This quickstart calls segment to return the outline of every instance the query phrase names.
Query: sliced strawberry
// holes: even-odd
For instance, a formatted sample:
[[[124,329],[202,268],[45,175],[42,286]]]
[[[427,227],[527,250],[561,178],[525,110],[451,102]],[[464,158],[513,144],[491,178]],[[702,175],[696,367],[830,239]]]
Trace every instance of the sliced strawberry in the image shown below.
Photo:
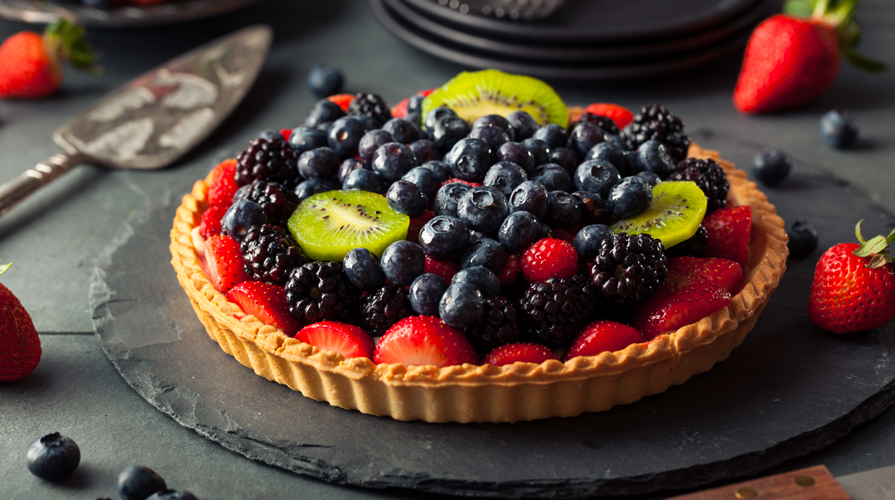
[[[520,266],[520,259],[518,255],[510,254],[512,255],[508,255],[504,266],[500,273],[497,276],[500,282],[501,287],[506,287],[514,285],[516,283],[517,277],[521,269]]]
[[[702,258],[686,256],[668,259],[667,266],[669,276],[696,276],[722,287],[733,294],[739,289],[743,276],[742,267],[737,263],[728,259],[716,258]]]
[[[421,216],[411,219],[410,221],[406,239],[414,243],[419,243],[419,234],[423,226],[430,220],[435,217],[434,213],[427,210]]]
[[[541,282],[551,278],[565,278],[573,275],[577,271],[578,259],[577,253],[571,244],[563,240],[555,238],[543,238],[524,251],[521,257],[521,270],[529,282]]]
[[[206,238],[221,234],[222,227],[221,224],[221,220],[229,208],[229,205],[210,205],[202,215],[199,230],[200,235]]]
[[[633,113],[626,108],[615,104],[603,103],[593,103],[582,110],[596,115],[608,117],[613,120],[618,128],[622,129],[633,122]]]
[[[227,235],[216,235],[207,239],[205,243],[205,262],[210,281],[218,292],[225,293],[238,284],[248,280],[244,267],[243,259],[240,250],[240,244]]]
[[[479,361],[475,350],[460,330],[450,327],[438,318],[427,316],[412,316],[403,319],[396,323],[381,337],[375,351],[373,359],[375,363],[399,363],[409,366],[418,365],[444,367],[466,363],[475,364]]]
[[[280,133],[284,140],[288,142],[291,136],[293,129],[280,129]]]
[[[751,236],[752,214],[750,206],[737,206],[719,209],[706,216],[702,223],[708,234],[707,257],[718,257],[733,260],[745,268],[748,258],[748,246]]]
[[[538,344],[528,343],[513,343],[500,346],[488,353],[483,360],[483,364],[489,364],[499,366],[512,364],[516,362],[526,362],[539,364],[545,361],[553,359],[557,359],[553,352],[546,347]]]
[[[676,330],[710,315],[726,306],[731,301],[731,294],[725,289],[706,280],[693,277],[686,279],[671,277],[664,280],[655,294],[634,313],[633,325],[643,336],[647,340],[651,340],[664,333]]]
[[[326,98],[341,107],[343,111],[347,111],[348,108],[351,102],[354,100],[355,96],[354,94],[335,94]]]
[[[226,296],[229,301],[240,306],[244,313],[248,315],[253,315],[265,324],[273,326],[281,330],[290,337],[295,336],[301,324],[290,315],[285,290],[281,287],[268,283],[253,281],[245,281],[233,287]]]
[[[459,268],[457,264],[451,261],[439,261],[434,259],[427,254],[425,257],[425,262],[424,273],[430,273],[435,274],[444,279],[446,283],[450,283],[453,277],[459,270]]]
[[[364,357],[372,359],[374,352],[374,343],[370,334],[360,327],[335,321],[321,321],[304,327],[296,334],[295,338],[301,341],[325,350],[341,353],[345,358]]]
[[[394,118],[403,118],[406,116],[410,97],[406,97],[390,109],[391,113]]]
[[[644,342],[644,337],[638,330],[618,322],[607,320],[597,320],[587,325],[573,342],[565,354],[563,362],[579,356],[594,356],[606,351],[617,351],[623,349],[631,344]]]
[[[235,177],[237,162],[235,159],[229,159],[218,164],[212,172],[208,198],[209,205],[224,205],[228,206],[232,204],[233,197],[239,186],[236,184]]]

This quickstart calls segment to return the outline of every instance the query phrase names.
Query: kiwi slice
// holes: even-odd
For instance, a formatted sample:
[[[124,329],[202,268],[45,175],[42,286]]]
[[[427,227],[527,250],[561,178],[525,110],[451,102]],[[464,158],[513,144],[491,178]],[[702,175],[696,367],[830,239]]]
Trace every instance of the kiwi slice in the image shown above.
[[[567,107],[552,87],[540,80],[531,77],[506,73],[498,70],[491,69],[475,72],[462,72],[424,99],[422,105],[422,116],[425,117],[430,110],[442,106],[448,106],[459,116],[471,124],[479,117],[495,114],[505,117],[515,111],[526,111],[542,126],[552,123],[558,124],[564,127],[568,126],[569,112]]]
[[[289,230],[299,245],[308,257],[317,261],[342,261],[345,255],[354,248],[363,247],[379,257],[391,243],[406,238],[410,220],[408,216],[396,212],[389,207],[385,197],[375,193],[357,190],[348,191],[331,191],[317,194],[304,200],[293,213],[287,224]]]
[[[645,233],[662,241],[666,249],[671,247],[693,236],[704,218],[707,208],[707,197],[694,181],[667,181],[658,183],[652,190],[652,200],[648,209],[639,215],[620,220],[610,227],[615,232],[624,232],[630,234],[638,234]]]

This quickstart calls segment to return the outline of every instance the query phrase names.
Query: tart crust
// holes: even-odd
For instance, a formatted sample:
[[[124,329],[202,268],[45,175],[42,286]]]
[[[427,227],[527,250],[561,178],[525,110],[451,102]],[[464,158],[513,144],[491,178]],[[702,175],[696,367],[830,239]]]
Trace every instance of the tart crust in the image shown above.
[[[303,343],[247,314],[217,291],[206,277],[190,236],[207,204],[208,179],[197,181],[177,210],[171,234],[172,262],[179,281],[211,338],[227,353],[260,376],[285,385],[310,398],[343,408],[401,420],[421,420],[431,422],[515,422],[609,410],[613,406],[631,403],[649,395],[660,393],[712,368],[714,364],[727,358],[735,347],[740,345],[777,287],[785,269],[788,252],[784,221],[757,186],[731,163],[720,158],[718,152],[692,145],[688,157],[715,159],[726,172],[731,186],[729,200],[732,204],[752,206],[752,241],[742,289],[726,307],[697,322],[659,336],[649,343],[633,344],[622,350],[575,358],[564,363],[553,359],[539,364],[519,362],[504,366],[466,364],[442,368],[396,364],[375,364],[368,358],[343,359],[342,355]]]

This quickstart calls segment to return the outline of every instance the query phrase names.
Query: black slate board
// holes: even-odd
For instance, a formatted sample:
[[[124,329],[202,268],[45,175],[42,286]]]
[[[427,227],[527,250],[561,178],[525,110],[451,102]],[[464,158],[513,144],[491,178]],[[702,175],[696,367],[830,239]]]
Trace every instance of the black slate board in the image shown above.
[[[127,382],[150,403],[190,429],[246,457],[334,483],[373,488],[395,487],[458,495],[517,498],[581,498],[699,487],[721,480],[747,476],[827,446],[861,423],[875,417],[895,401],[895,325],[852,336],[835,336],[815,328],[807,318],[806,301],[814,266],[823,248],[852,239],[854,222],[865,217],[864,234],[877,234],[895,227],[895,218],[870,203],[845,182],[811,166],[798,163],[792,177],[767,193],[785,220],[807,219],[821,231],[821,248],[804,261],[791,260],[781,285],[743,345],[710,371],[666,392],[603,413],[514,424],[434,424],[398,421],[330,407],[254,375],[220,350],[197,321],[169,263],[168,233],[179,198],[191,188],[186,185],[136,215],[99,260],[91,288],[94,324],[100,344]],[[696,131],[696,141],[742,164],[763,147]]]

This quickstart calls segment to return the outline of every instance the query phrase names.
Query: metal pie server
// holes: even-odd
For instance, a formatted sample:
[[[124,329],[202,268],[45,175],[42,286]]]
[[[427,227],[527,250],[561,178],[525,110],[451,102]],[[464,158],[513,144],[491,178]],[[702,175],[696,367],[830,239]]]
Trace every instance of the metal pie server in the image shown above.
[[[176,58],[150,71],[104,97],[89,109],[56,130],[52,139],[67,152],[53,156],[0,187],[0,217],[28,196],[74,166],[83,163],[92,163],[114,168],[135,169],[156,169],[172,164],[207,137],[230,113],[242,99],[254,82],[262,67],[274,36],[270,27],[256,24],[213,41]]]

